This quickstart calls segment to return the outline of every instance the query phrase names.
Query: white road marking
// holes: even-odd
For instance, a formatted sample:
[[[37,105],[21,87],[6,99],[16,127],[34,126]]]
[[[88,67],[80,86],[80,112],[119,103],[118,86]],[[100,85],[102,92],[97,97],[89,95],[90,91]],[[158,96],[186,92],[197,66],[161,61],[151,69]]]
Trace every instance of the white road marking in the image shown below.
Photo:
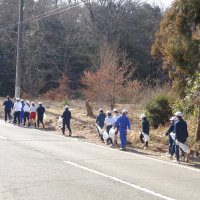
[[[169,200],[175,200],[175,199],[161,194],[151,190],[145,188],[128,182],[123,180],[116,177],[111,176],[95,170],[80,165],[70,161],[64,161],[65,163],[76,167],[90,172],[104,177],[115,181],[120,183],[123,184],[127,185],[133,188],[144,192],[154,196],[158,197],[162,199]]]
[[[3,136],[0,136],[0,139],[6,140],[7,138]]]

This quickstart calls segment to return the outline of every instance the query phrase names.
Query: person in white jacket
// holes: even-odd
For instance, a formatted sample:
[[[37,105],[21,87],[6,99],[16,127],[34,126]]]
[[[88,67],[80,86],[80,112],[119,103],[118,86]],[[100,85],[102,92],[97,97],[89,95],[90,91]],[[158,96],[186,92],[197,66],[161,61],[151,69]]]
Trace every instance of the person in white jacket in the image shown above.
[[[30,119],[30,102],[28,101],[26,101],[25,105],[23,109],[24,109],[24,127],[26,124],[26,120],[28,122],[28,126],[30,126],[29,117]]]
[[[19,98],[16,98],[16,102],[14,104],[14,124],[18,123],[19,127],[20,125],[20,117],[22,106],[22,105]]]

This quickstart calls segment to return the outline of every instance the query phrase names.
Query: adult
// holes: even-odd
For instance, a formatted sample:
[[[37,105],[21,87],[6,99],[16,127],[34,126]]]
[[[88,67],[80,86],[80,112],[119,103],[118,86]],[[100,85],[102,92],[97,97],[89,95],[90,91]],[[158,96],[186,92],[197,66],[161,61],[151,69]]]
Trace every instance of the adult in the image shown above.
[[[22,105],[19,98],[16,98],[16,102],[14,104],[14,124],[18,123],[19,127],[20,125],[20,117],[22,106]]]
[[[176,121],[176,117],[174,116],[170,118],[170,126],[166,132],[165,131],[164,136],[168,136],[168,140],[169,146],[168,151],[166,155],[167,156],[169,157],[171,154],[172,151],[173,153],[173,145],[174,141],[171,135],[174,134],[175,134],[175,132],[174,127],[175,129],[174,125]]]
[[[147,149],[148,146],[149,134],[150,127],[149,122],[147,119],[146,115],[144,114],[141,115],[142,125],[142,129],[140,135],[140,139],[143,145],[144,149]]]
[[[30,102],[28,101],[26,101],[24,108],[24,127],[26,124],[26,120],[28,123],[27,125],[30,126],[30,121],[29,123],[30,116]]]
[[[73,135],[72,134],[72,131],[70,126],[71,116],[71,112],[69,111],[69,107],[67,104],[64,109],[65,109],[61,117],[63,118],[63,119],[62,134],[65,135],[65,127],[66,125],[69,131],[69,136]]]
[[[44,128],[45,128],[43,120],[44,120],[44,117],[45,109],[41,101],[40,103],[39,101],[38,105],[39,105],[36,111],[37,111],[37,126],[39,130],[40,126],[40,122],[42,125],[44,130]]]
[[[119,113],[117,109],[114,109],[113,112],[114,115],[113,116],[114,121],[116,122],[119,117],[120,117]],[[115,127],[115,135],[114,144],[117,144],[117,136],[119,131],[119,127]]]
[[[111,111],[108,111],[106,112],[107,116],[105,119],[106,132],[108,133],[108,136],[110,131],[110,130],[113,126],[115,123],[115,121],[112,116]],[[110,141],[110,143],[111,147],[113,144],[112,138],[110,137],[109,137],[106,142],[107,142],[108,145]]]
[[[175,115],[177,119],[177,123],[176,121],[174,129],[175,131],[175,141],[176,145],[175,146],[176,162],[179,163],[180,163],[179,156],[179,150],[180,146],[184,145],[185,144],[188,137],[188,133],[187,124],[183,119],[183,116],[181,112],[176,112]],[[186,152],[182,152],[184,157]]]
[[[120,150],[124,150],[126,149],[127,137],[127,129],[131,130],[130,129],[130,121],[128,117],[127,118],[128,110],[126,109],[125,108],[122,112],[122,114],[117,120],[115,123],[115,127],[119,127],[120,137],[121,143]]]
[[[24,120],[24,108],[25,104],[23,99],[21,99],[21,103],[22,107],[21,107],[20,120],[21,125],[22,124]]]
[[[106,116],[102,108],[99,109],[99,114],[97,115],[96,122],[97,126],[98,126],[102,129],[103,129]],[[100,137],[102,141],[104,141],[103,137],[99,132],[99,137]]]
[[[29,120],[30,124],[34,124],[36,126],[34,127],[38,127],[36,125],[36,111],[37,109],[35,105],[35,102],[31,102],[30,111],[30,122]]]
[[[11,119],[11,112],[13,105],[12,101],[11,101],[9,96],[7,96],[7,97],[3,104],[4,108],[5,116],[5,121],[6,123],[8,119],[9,123]]]

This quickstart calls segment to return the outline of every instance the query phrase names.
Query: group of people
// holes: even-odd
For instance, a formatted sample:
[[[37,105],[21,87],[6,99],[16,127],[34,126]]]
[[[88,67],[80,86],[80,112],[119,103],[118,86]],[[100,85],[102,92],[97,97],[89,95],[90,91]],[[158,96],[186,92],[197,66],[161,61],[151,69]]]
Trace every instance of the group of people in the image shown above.
[[[120,150],[125,150],[127,142],[127,131],[131,129],[130,121],[127,115],[129,110],[123,109],[121,115],[118,110],[114,109],[112,112],[108,110],[105,114],[102,108],[101,108],[98,115],[96,119],[97,128],[99,135],[100,139],[108,145],[113,146],[113,144],[117,144],[117,136],[119,132],[120,144]],[[183,120],[183,116],[181,112],[176,112],[174,116],[170,120],[171,124],[169,128],[164,135],[169,137],[169,149],[167,154],[172,160],[174,156],[176,158],[175,162],[179,163],[180,161],[179,151],[181,150],[182,154],[183,161],[185,161],[186,155],[188,148],[186,144],[185,144],[188,136],[187,123]],[[150,125],[148,120],[145,114],[140,115],[141,123],[141,129],[139,137],[143,148],[146,149],[148,148],[150,137]],[[107,137],[104,137],[104,133],[107,134]],[[104,127],[106,131],[102,131]],[[113,129],[114,131],[114,138],[113,135]]]
[[[35,102],[31,102],[27,101],[26,102],[22,99],[16,98],[12,101],[8,95],[7,97],[3,104],[4,108],[5,118],[5,122],[14,122],[13,123],[13,124],[21,126],[21,125],[30,127],[32,125],[38,128],[40,127],[40,123],[42,124],[43,128],[45,128],[44,121],[45,108],[44,107],[41,101],[36,106]],[[12,121],[12,117],[11,114],[13,111],[13,121]]]

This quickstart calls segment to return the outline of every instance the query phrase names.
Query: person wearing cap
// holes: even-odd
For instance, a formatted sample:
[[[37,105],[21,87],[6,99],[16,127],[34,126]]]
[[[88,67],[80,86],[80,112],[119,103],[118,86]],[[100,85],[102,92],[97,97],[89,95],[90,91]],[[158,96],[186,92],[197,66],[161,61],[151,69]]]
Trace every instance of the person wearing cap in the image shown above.
[[[71,127],[70,128],[71,113],[69,110],[69,106],[67,105],[66,104],[65,109],[61,117],[63,118],[63,119],[62,134],[65,135],[65,127],[66,125],[69,131],[69,136],[73,135],[72,134]]]
[[[116,122],[119,117],[120,117],[119,113],[117,109],[114,109],[113,112],[114,113],[113,118],[115,122]],[[114,144],[117,144],[117,136],[119,129],[119,127],[115,127],[115,135]]]
[[[18,123],[19,127],[20,125],[20,117],[22,106],[22,105],[19,98],[16,98],[16,102],[14,104],[14,109],[13,107],[14,111],[14,124]]]
[[[140,139],[143,145],[143,146],[145,150],[148,146],[148,141],[145,142],[144,139],[144,134],[150,135],[149,134],[150,127],[149,122],[147,119],[146,115],[144,114],[141,115],[142,125],[142,129],[140,135]]]
[[[30,119],[30,102],[28,101],[26,101],[24,108],[24,127],[26,124],[26,120],[28,122],[28,126],[30,126],[29,117]]]
[[[32,124],[34,124],[35,128],[37,127],[36,124],[36,111],[37,109],[35,105],[35,102],[31,102],[30,111],[29,126]]]
[[[96,122],[97,126],[98,126],[102,129],[103,129],[106,116],[102,108],[99,109],[99,114],[97,115]],[[99,137],[100,137],[102,141],[104,141],[103,137],[99,132]]]
[[[127,129],[129,129],[129,131],[131,127],[130,126],[130,121],[128,117],[127,118],[128,110],[126,109],[125,108],[122,112],[122,114],[117,120],[115,123],[115,127],[119,127],[120,137],[121,142],[120,149],[120,150],[124,150],[126,149],[127,137]]]
[[[179,157],[179,145],[176,144],[181,143],[183,143],[183,145],[186,141],[188,137],[188,133],[187,124],[183,119],[183,116],[181,112],[176,112],[175,115],[178,121],[176,122],[174,127],[175,133],[175,139],[176,143],[175,147],[176,161],[178,163],[180,162]],[[183,156],[185,156],[185,153],[182,152]]]
[[[24,121],[24,108],[25,104],[23,99],[21,99],[21,104],[22,106],[20,116],[20,123],[22,124]]]
[[[40,103],[39,101],[38,105],[39,105],[36,111],[37,111],[37,126],[39,130],[40,124],[41,122],[42,125],[44,130],[44,128],[45,128],[43,120],[44,118],[45,109],[41,101]]]
[[[175,129],[174,131],[175,127],[174,126],[176,121],[176,117],[174,116],[170,118],[170,125],[169,129],[165,132],[163,136],[168,136],[169,139],[168,140],[169,146],[168,151],[169,152],[165,155],[169,157],[174,150],[173,151],[174,146],[174,144],[173,146],[174,141],[170,134],[170,133],[174,133],[175,135]]]
[[[6,123],[8,119],[9,123],[11,119],[11,112],[13,105],[12,101],[11,101],[9,96],[7,96],[7,97],[3,104],[4,108],[5,117],[5,121]]]
[[[113,126],[115,123],[115,121],[112,116],[111,111],[108,111],[106,112],[107,116],[105,119],[106,132],[108,133],[108,136],[110,131],[110,130]],[[107,142],[107,144],[110,142],[111,147],[113,144],[112,138],[109,137],[106,142]]]

